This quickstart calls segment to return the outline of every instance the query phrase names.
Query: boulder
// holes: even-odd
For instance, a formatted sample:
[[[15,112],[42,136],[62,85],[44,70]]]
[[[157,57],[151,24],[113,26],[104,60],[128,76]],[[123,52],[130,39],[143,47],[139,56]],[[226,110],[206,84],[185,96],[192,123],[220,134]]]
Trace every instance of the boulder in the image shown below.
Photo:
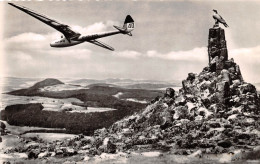
[[[200,115],[204,118],[207,118],[212,116],[214,114],[207,109],[203,107],[201,107],[198,109],[199,115]]]
[[[168,97],[173,98],[175,95],[175,90],[171,88],[167,88],[166,90],[165,97]]]
[[[190,157],[197,157],[201,158],[203,154],[201,150],[198,150],[193,153],[188,156]]]
[[[62,155],[63,154],[63,150],[59,148],[58,148],[56,149],[55,150],[55,155]]]
[[[228,70],[224,69],[221,71],[221,72],[222,79],[220,80],[224,82],[224,81],[229,83],[230,84],[231,84],[231,80],[230,75]]]
[[[229,148],[231,145],[232,147],[232,145],[231,141],[227,140],[222,140],[224,141],[219,141],[218,144],[218,146],[220,146],[224,148]]]
[[[33,149],[29,151],[28,152],[27,154],[29,159],[34,159],[38,158],[39,153],[40,155],[40,150],[38,149]]]
[[[188,110],[187,106],[179,106],[174,109],[175,112],[173,116],[173,119],[177,120],[178,119],[182,119],[187,117],[188,115]]]
[[[221,126],[219,122],[212,122],[208,124],[210,125],[209,126],[213,128],[220,128]]]
[[[246,94],[248,92],[252,93],[256,93],[256,89],[255,86],[249,83],[244,83],[246,84],[240,85],[239,89],[241,94]]]
[[[103,145],[104,149],[104,152],[107,153],[115,153],[116,151],[116,146],[113,142],[112,144],[111,138],[108,138],[108,137],[104,139],[102,147]]]
[[[196,76],[194,73],[188,73],[188,76],[186,80],[191,82],[192,84]]]
[[[6,127],[6,126],[2,121],[1,124],[1,129],[3,129],[3,131]]]
[[[47,157],[51,154],[50,153],[46,151],[47,152],[43,152],[38,155],[38,158],[42,158]]]
[[[175,104],[178,106],[182,106],[186,104],[186,100],[184,96],[178,96],[175,100]]]
[[[102,129],[95,130],[94,135],[95,136],[105,137],[108,133],[107,129],[106,128],[102,128]]]
[[[66,148],[63,153],[67,155],[68,156],[72,156],[78,153],[77,152],[75,149],[71,148]]]

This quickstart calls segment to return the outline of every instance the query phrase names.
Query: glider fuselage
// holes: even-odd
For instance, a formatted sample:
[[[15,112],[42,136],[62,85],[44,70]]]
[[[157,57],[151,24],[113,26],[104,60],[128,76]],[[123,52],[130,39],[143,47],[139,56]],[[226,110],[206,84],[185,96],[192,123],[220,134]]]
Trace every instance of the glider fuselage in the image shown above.
[[[68,47],[76,45],[85,42],[83,41],[69,40],[66,38],[62,38],[57,40],[56,40],[50,43],[50,46],[53,47],[59,48],[60,46],[60,48],[63,47]]]

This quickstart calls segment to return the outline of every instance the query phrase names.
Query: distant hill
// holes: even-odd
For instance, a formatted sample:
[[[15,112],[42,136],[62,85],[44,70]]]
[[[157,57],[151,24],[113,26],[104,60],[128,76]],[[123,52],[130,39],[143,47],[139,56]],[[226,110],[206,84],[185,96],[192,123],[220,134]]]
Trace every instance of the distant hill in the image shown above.
[[[146,83],[138,83],[140,84],[136,84],[124,86],[125,88],[132,89],[156,89],[169,87],[178,86],[174,84],[162,84]]]
[[[118,86],[113,84],[101,83],[97,83],[95,84],[91,84],[87,86],[89,88],[97,86],[110,87],[120,87]]]
[[[40,96],[52,98],[68,98],[72,97],[77,98],[84,102],[88,102],[91,106],[102,107],[108,107],[115,108],[113,104],[118,101],[126,101],[126,99],[135,99],[141,101],[145,101],[149,102],[158,96],[162,96],[164,92],[163,91],[147,89],[131,89],[119,86],[112,84],[103,83],[93,84],[87,85],[87,89],[83,89],[55,91],[49,91],[41,90],[39,89],[48,86],[60,84],[65,84],[57,79],[46,79],[41,81],[26,89],[21,89],[9,92],[8,94],[20,96]],[[122,94],[119,99],[114,96],[119,93],[123,93]]]
[[[68,81],[68,83],[75,84],[83,84],[87,85],[90,84],[103,83],[103,81],[102,80],[88,79],[80,79],[76,80]]]
[[[8,94],[24,96],[34,96],[39,95],[40,97],[39,92],[40,94],[39,89],[44,87],[56,85],[60,84],[64,84],[64,83],[56,79],[50,78],[48,78],[44,80],[36,83],[31,87],[30,87],[26,89],[22,89],[16,90],[9,92],[8,93]]]
[[[100,80],[90,79],[83,79],[68,81],[68,83],[73,84],[87,85],[96,84],[113,84],[119,86],[125,87],[125,88],[129,87],[131,90],[131,88],[136,89],[143,89],[147,88],[147,89],[151,89],[153,88],[148,88],[147,83],[148,84],[164,84],[168,86],[173,86],[177,84],[181,84],[181,83],[176,81],[174,82],[159,81],[155,80],[138,80],[128,79],[114,78],[111,78],[107,79]],[[135,85],[136,84],[143,84],[147,86],[144,88],[139,85],[139,87],[131,87],[131,85]],[[155,88],[157,88],[156,86]]]
[[[42,81],[38,82],[31,87],[31,88],[35,89],[42,88],[48,86],[56,85],[61,84],[65,84],[59,80],[51,78],[48,78]]]

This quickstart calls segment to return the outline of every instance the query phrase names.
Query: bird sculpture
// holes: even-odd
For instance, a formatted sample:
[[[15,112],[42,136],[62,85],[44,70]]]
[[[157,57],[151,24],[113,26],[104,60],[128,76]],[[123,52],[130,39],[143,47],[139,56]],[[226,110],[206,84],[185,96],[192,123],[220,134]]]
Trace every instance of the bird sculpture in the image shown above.
[[[215,21],[215,23],[214,27],[219,27],[219,23],[222,23],[225,27],[229,27],[224,19],[218,14],[217,10],[214,9],[213,11],[214,11],[213,17]]]

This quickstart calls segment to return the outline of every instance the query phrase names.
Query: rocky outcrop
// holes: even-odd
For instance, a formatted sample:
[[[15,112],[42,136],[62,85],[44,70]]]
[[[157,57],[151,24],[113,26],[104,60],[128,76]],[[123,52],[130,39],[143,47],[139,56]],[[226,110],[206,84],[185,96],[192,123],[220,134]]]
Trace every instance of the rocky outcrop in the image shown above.
[[[209,30],[209,44],[208,48],[209,56],[209,66],[205,67],[200,74],[189,73],[187,78],[181,82],[183,86],[177,94],[173,89],[167,89],[164,97],[153,100],[151,104],[143,111],[117,122],[110,127],[105,135],[95,136],[102,140],[109,137],[112,143],[117,146],[117,150],[124,151],[131,149],[151,148],[160,149],[173,149],[178,154],[189,154],[193,152],[198,148],[208,153],[219,153],[228,152],[238,148],[246,149],[250,149],[260,144],[260,133],[259,129],[260,125],[260,99],[255,87],[252,84],[244,82],[239,67],[232,59],[228,59],[228,55],[225,38],[224,30],[220,28],[213,28]]]

